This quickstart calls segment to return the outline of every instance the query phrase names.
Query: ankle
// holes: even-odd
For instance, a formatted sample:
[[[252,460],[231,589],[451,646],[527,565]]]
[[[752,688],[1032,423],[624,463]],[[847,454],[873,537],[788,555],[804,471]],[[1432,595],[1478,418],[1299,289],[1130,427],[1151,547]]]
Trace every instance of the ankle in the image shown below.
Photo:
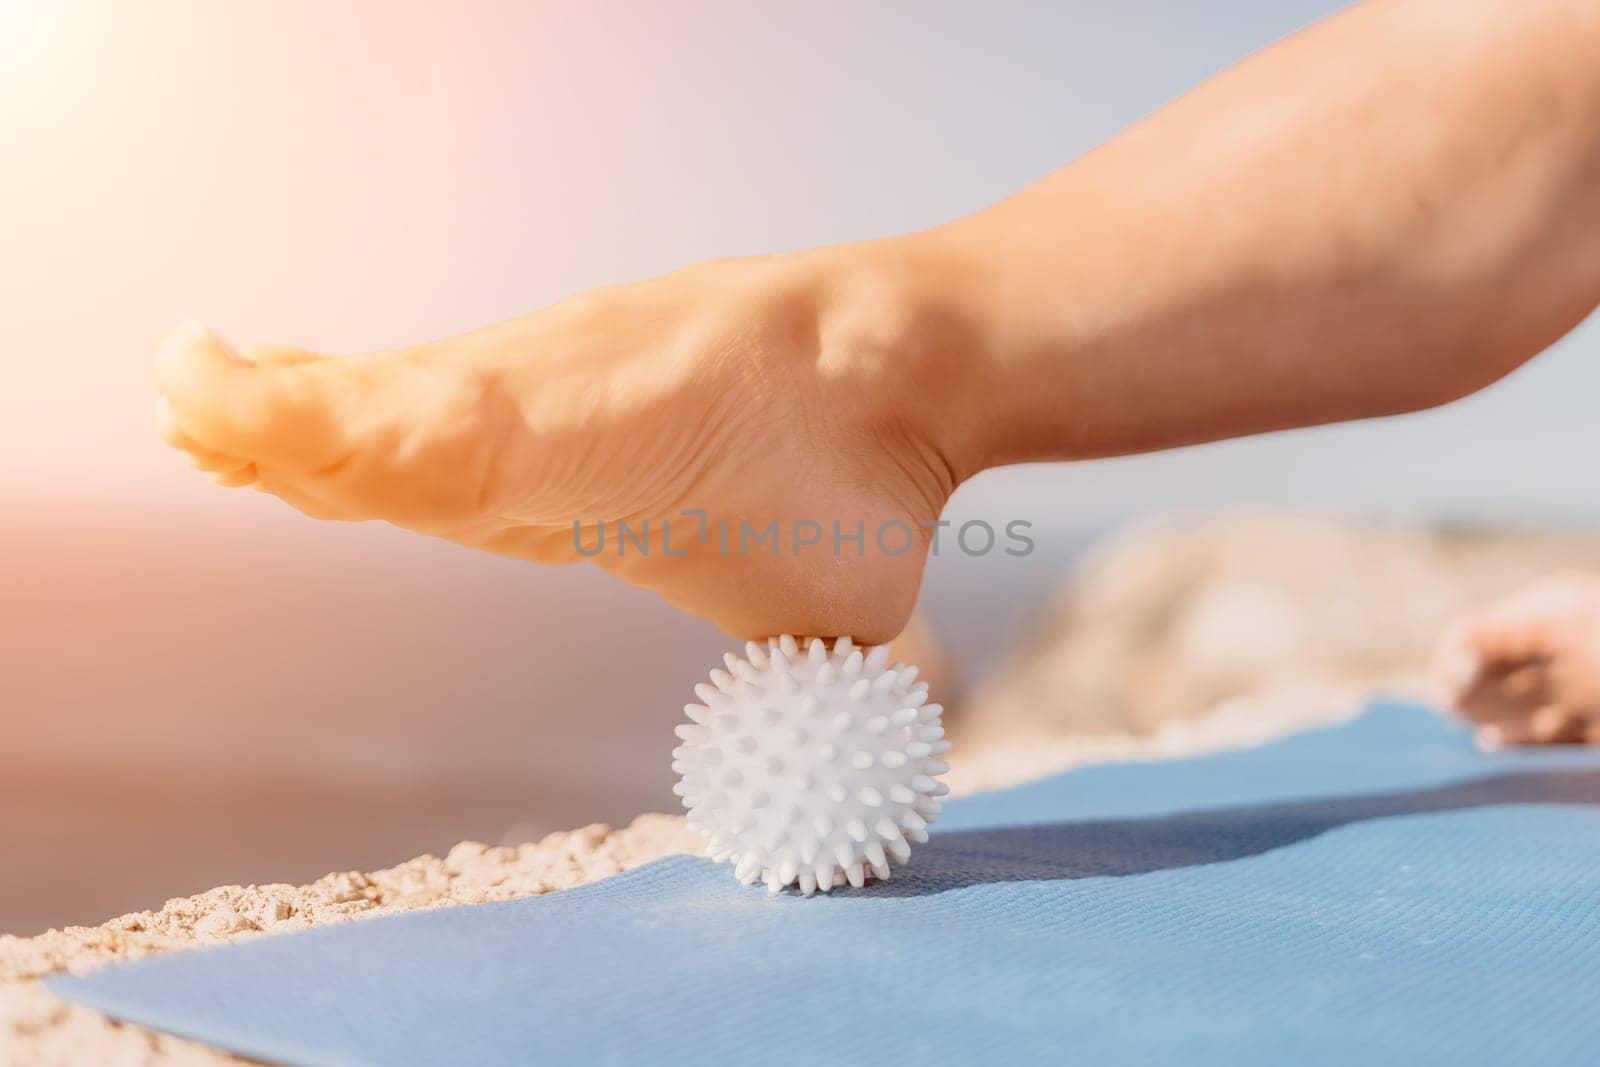
[[[944,496],[994,462],[990,404],[991,374],[971,311],[960,293],[969,286],[968,267],[931,235],[919,234],[814,250],[797,256],[816,293],[817,369],[833,393],[859,414],[878,440],[909,451],[932,472]]]

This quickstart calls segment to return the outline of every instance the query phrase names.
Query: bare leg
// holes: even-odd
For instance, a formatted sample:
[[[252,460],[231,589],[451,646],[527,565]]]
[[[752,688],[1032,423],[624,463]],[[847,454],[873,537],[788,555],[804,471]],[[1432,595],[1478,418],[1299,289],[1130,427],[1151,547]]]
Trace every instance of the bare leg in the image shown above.
[[[1590,0],[1372,0],[1251,57],[1036,186],[973,216],[919,235],[788,255],[699,265],[652,281],[586,294],[497,326],[412,349],[337,360],[284,348],[237,353],[197,327],[174,332],[158,359],[170,439],[224,485],[256,486],[319,518],[382,520],[486,550],[548,562],[578,561],[573,522],[678,523],[685,508],[722,523],[904,524],[917,533],[911,549],[734,555],[697,543],[682,557],[601,554],[595,562],[742,636],[788,631],[883,640],[901,631],[916,597],[931,523],[959,481],[996,464],[1107,455],[1430,406],[1465,394],[1506,373],[1572,328],[1600,299],[1600,9]]]

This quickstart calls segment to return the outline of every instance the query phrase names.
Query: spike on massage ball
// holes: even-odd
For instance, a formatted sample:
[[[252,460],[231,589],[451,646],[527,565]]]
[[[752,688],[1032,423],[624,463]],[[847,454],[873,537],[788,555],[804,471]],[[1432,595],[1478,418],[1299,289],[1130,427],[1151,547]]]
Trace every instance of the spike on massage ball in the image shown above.
[[[935,779],[947,769],[925,738],[940,725],[940,705],[927,703],[927,684],[915,682],[916,668],[889,662],[888,645],[861,650],[846,636],[833,643],[784,635],[764,643],[750,642],[743,658],[731,655],[696,691],[707,705],[687,704],[688,724],[678,726],[673,766],[682,776],[675,790],[688,810],[687,824],[707,840],[706,855],[730,865],[744,884],[763,883],[772,894],[792,885],[805,895],[842,885],[861,886],[869,878],[888,879],[893,865],[907,862],[911,844],[924,842],[946,787]]]

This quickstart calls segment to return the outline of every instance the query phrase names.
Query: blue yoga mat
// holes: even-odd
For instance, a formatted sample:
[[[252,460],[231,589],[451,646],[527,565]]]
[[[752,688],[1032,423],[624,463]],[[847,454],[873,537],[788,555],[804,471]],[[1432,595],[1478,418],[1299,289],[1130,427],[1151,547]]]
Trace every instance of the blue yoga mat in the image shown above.
[[[48,981],[53,992],[116,1017],[289,1064],[722,1063],[1030,1063],[1407,1064],[1594,1063],[1600,1056],[1600,754],[1576,749],[1479,754],[1459,730],[1416,708],[1377,706],[1355,722],[1246,751],[1176,762],[1095,767],[948,805],[934,837],[890,883],[806,900],[743,887],[708,861],[676,856],[574,891],[506,903],[416,913],[174,955]]]

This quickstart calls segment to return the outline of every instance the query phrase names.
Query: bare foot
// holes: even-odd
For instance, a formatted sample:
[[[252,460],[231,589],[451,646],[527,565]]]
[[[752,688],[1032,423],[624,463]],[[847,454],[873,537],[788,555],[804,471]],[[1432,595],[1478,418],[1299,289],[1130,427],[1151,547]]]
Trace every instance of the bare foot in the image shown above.
[[[1479,727],[1479,739],[1486,745],[1574,742],[1600,743],[1600,575],[1570,572],[1552,575],[1503,600],[1457,621],[1442,637],[1435,656],[1434,677],[1443,703]]]
[[[262,489],[316,518],[384,521],[483,550],[544,562],[592,561],[741,637],[791,632],[884,641],[899,633],[915,602],[931,529],[957,480],[905,352],[905,308],[887,305],[883,290],[842,282],[806,256],[708,263],[650,281],[583,294],[513,321],[417,348],[350,358],[329,358],[289,348],[238,352],[195,323],[177,328],[157,357],[166,436],[220,485]],[[618,536],[617,520],[651,531],[649,554]],[[752,539],[777,522],[778,543]],[[822,541],[795,550],[796,521],[801,539]],[[834,552],[834,521],[847,537]],[[887,552],[874,541],[888,523]],[[671,556],[661,541],[670,522]],[[861,523],[866,543],[850,540]]]

